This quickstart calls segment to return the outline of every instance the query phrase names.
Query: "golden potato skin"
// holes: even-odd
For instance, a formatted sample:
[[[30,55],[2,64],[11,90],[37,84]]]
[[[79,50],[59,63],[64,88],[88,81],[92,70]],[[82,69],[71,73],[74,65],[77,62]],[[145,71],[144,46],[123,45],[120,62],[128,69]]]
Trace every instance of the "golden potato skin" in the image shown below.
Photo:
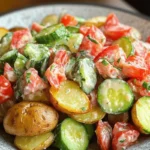
[[[41,103],[37,102],[21,102],[17,104],[16,104],[11,108],[8,111],[4,119],[4,121],[3,123],[5,131],[10,134],[20,136],[34,136],[39,135],[46,132],[53,130],[56,126],[58,122],[58,113],[51,107]]]
[[[132,108],[131,114],[133,123],[134,123],[141,133],[146,134],[147,134],[143,129],[143,128],[139,120],[138,120],[136,108],[136,102]]]
[[[37,136],[29,137],[24,137],[16,136],[14,142],[14,143],[16,146],[17,147],[22,150],[42,150],[47,148],[53,143],[54,139],[54,134],[51,132],[47,132],[49,133],[45,133]]]

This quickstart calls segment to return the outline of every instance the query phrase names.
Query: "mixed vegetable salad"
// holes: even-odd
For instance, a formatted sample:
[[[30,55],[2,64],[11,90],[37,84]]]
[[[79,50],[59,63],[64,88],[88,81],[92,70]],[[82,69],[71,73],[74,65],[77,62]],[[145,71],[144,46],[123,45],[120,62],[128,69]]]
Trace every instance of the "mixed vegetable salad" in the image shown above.
[[[120,23],[115,14],[110,14],[106,17],[100,16],[89,19],[80,18],[69,14],[64,14],[60,16],[54,15],[49,15],[44,18],[41,23],[33,23],[31,29],[20,27],[10,29],[0,28],[0,116],[0,120],[3,124],[4,128],[7,133],[15,136],[14,142],[16,147],[22,150],[40,150],[54,147],[63,150],[86,150],[91,142],[96,140],[101,150],[121,150],[126,149],[137,141],[140,134],[150,134],[150,43],[150,38],[145,42],[141,40],[141,35],[138,30],[133,27]]]

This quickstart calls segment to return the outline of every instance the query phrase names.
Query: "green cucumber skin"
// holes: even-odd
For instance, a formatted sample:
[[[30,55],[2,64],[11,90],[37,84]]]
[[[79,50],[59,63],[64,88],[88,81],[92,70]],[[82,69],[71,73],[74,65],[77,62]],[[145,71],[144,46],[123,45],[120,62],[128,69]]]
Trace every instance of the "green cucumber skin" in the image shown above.
[[[89,58],[80,58],[77,62],[76,68],[76,72],[74,74],[74,81],[78,82],[83,91],[87,94],[88,94],[94,89],[97,82],[97,75],[95,70],[93,61]]]
[[[3,36],[0,42],[0,56],[2,56],[4,54],[9,51],[10,46],[12,38],[12,34],[13,33],[9,32],[4,36]]]
[[[39,71],[41,76],[42,75],[43,75],[46,69],[50,55],[50,51],[49,51],[48,47],[44,46],[46,45],[40,44],[27,44],[24,50],[24,53],[27,58],[29,58],[28,63],[27,61],[26,67],[27,69],[31,67],[33,67]]]
[[[91,140],[94,134],[94,128],[92,124],[84,124],[84,126],[87,132],[89,140]]]
[[[3,55],[0,57],[0,62],[3,63],[7,62],[11,64],[14,63],[15,59],[16,61],[18,51],[15,49],[12,50],[7,52]]]
[[[67,30],[63,24],[56,24],[58,25],[53,25],[42,30],[40,33],[36,34],[35,39],[38,43],[44,44],[48,44],[52,42],[56,41],[67,36],[68,34]],[[50,32],[50,31],[52,28],[56,28],[54,31]]]
[[[109,114],[115,114],[113,115],[117,114],[120,114],[128,111],[132,106],[134,102],[134,95],[129,85],[124,81],[120,79],[108,79],[104,80],[99,86],[98,89],[98,102],[100,106],[103,111]],[[109,110],[106,110],[102,104],[101,103],[101,97],[102,97],[100,92],[102,87],[104,83],[105,82],[109,80],[110,80],[114,82],[120,81],[120,82],[124,84],[128,87],[129,93],[127,94],[130,94],[130,99],[131,97],[130,102],[131,103],[129,103],[127,108],[125,109],[122,108],[122,110],[118,110],[120,109],[112,111],[110,110],[114,108],[111,108],[110,106]],[[118,106],[118,108],[121,108],[121,106]],[[113,88],[115,88],[114,86]],[[107,105],[108,107],[108,104]]]
[[[28,59],[23,55],[19,53],[18,54],[16,60],[14,64],[14,68],[17,73],[19,74],[23,72],[25,68],[25,65]]]
[[[68,121],[71,121],[76,122],[76,121],[70,118],[66,118],[62,123],[58,125],[58,126],[55,130],[54,132],[56,136],[55,138],[55,142],[54,140],[53,146],[58,148],[62,150],[73,150],[68,148],[70,147],[67,146],[68,142],[67,145],[63,140],[63,136],[61,132],[63,130],[64,131],[62,128],[62,124]],[[88,138],[88,134],[86,129],[85,126],[78,122],[77,121],[78,124],[83,126],[83,128],[87,134],[87,140]],[[86,140],[87,143],[83,143],[86,144],[85,148],[83,149],[78,149],[81,150],[86,150],[88,147],[89,141],[88,139],[88,143]]]
[[[69,32],[72,33],[79,33],[79,27],[75,26],[68,26],[66,27]]]

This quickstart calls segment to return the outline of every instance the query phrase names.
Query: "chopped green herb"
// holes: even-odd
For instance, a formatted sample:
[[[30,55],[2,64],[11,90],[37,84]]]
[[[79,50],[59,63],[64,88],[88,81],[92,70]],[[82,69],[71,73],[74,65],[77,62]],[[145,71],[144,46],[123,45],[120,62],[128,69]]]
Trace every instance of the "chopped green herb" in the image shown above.
[[[121,143],[125,142],[125,140],[127,139],[122,139],[118,141]]]
[[[81,110],[84,111],[85,111],[85,107],[82,107]]]
[[[146,82],[143,82],[142,86],[149,91],[150,89],[150,83]]]
[[[88,36],[87,36],[90,41],[96,44],[99,44],[99,42],[91,37],[89,34]]]
[[[31,73],[26,73],[26,82],[29,83],[30,83],[30,79]]]
[[[103,58],[102,63],[103,65],[107,66],[109,63],[104,59]]]
[[[50,68],[50,72],[51,71],[55,68],[55,65],[53,63]]]
[[[120,57],[117,61],[119,63],[121,59]]]

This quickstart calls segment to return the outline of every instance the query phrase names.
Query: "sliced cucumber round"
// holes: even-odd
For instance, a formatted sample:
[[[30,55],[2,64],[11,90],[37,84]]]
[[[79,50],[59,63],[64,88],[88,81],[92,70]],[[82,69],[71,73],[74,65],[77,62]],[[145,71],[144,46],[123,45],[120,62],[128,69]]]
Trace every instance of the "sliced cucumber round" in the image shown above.
[[[89,142],[88,135],[86,130],[84,126],[84,125],[81,124],[70,118],[68,118],[64,120],[56,130],[56,136],[54,144],[54,146],[62,150],[86,150],[88,146]]]
[[[18,51],[15,49],[12,50],[7,52],[3,55],[0,57],[0,62],[4,63],[7,62],[11,64],[12,63],[14,63],[15,59],[16,61]]]
[[[138,127],[141,132],[142,133],[146,134],[150,134],[150,97],[146,96],[148,97],[143,97],[138,100],[134,105],[132,109],[132,119],[135,125]]]
[[[128,111],[132,105],[134,100],[134,97],[131,89],[128,84],[124,81],[119,79],[105,79],[100,85],[98,89],[98,102],[101,107],[103,110],[105,112],[109,114],[119,114]]]
[[[123,37],[114,42],[114,44],[118,44],[123,50],[126,54],[127,57],[134,54],[132,53],[134,52],[133,49],[133,47],[131,42],[129,38],[127,37]]]
[[[65,38],[68,34],[68,32],[66,28],[65,28],[63,24],[55,24],[57,25],[53,25],[46,28],[41,31],[40,33],[36,34],[35,39],[37,42],[44,44],[48,44],[55,41],[62,39],[60,38]]]

